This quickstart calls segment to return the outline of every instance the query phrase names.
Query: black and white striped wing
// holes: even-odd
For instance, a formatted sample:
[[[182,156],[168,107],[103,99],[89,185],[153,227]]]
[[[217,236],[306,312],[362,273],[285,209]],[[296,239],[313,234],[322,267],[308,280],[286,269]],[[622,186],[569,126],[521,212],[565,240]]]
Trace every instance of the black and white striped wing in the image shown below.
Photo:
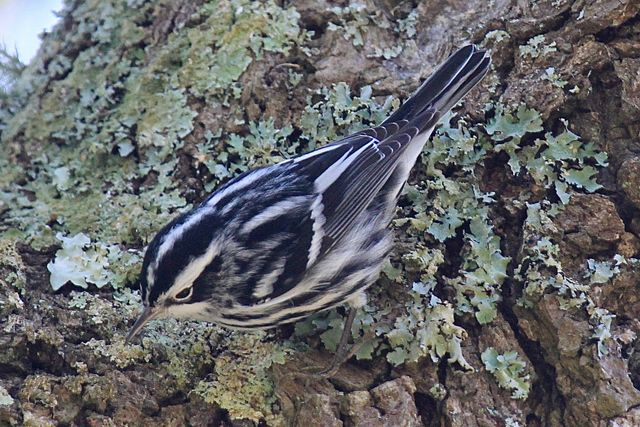
[[[245,305],[254,305],[279,297],[289,291],[298,284],[310,267],[320,260],[350,229],[358,217],[371,203],[394,171],[404,151],[420,131],[419,127],[405,121],[399,123],[387,124],[358,133],[310,153],[299,156],[279,165],[283,170],[282,180],[289,176],[297,178],[290,185],[297,187],[301,176],[311,191],[308,198],[293,195],[274,203],[265,211],[245,224],[247,244],[258,250],[261,245],[268,245],[260,253],[268,254],[265,258],[248,260],[242,271],[254,271],[246,281],[246,288],[241,299]],[[421,123],[433,127],[439,116],[434,111],[430,111],[427,117],[420,117]],[[274,216],[268,222],[264,216]]]
[[[307,264],[307,268],[315,262],[346,234],[356,219],[370,204],[383,187],[396,168],[403,154],[414,138],[423,131],[432,129],[440,115],[435,110],[428,110],[410,122],[391,123],[361,132],[336,143],[334,147],[328,146],[326,151],[313,155],[302,156],[293,160],[314,184],[316,199],[312,206],[311,216],[314,226]]]

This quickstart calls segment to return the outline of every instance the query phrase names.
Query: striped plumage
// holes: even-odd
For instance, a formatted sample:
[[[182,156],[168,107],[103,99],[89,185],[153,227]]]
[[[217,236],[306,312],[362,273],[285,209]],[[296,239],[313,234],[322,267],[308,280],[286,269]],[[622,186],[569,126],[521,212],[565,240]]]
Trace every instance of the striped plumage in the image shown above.
[[[140,282],[145,309],[128,336],[134,336],[148,319],[165,316],[184,317],[211,321],[224,326],[241,329],[268,328],[298,320],[317,312],[349,302],[357,306],[365,300],[363,291],[377,279],[383,262],[391,247],[392,237],[389,228],[398,196],[425,143],[442,115],[460,100],[487,72],[490,62],[488,55],[472,46],[466,46],[455,53],[401,107],[379,126],[359,132],[311,152],[274,165],[250,171],[228,182],[193,210],[177,218],[161,230],[151,242],[145,255]]]

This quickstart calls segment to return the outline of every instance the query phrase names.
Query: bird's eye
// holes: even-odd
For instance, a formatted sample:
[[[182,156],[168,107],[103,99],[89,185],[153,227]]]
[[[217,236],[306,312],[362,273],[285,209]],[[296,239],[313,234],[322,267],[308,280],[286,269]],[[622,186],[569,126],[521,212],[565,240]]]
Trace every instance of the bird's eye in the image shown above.
[[[182,290],[178,293],[176,294],[174,298],[181,301],[184,300],[189,299],[192,295],[193,291],[193,287],[189,287]]]

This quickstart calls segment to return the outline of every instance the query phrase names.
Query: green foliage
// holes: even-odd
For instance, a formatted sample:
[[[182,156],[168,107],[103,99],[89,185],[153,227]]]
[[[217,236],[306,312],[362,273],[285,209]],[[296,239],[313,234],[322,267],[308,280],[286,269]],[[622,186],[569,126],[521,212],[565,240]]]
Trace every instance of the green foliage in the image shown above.
[[[492,347],[488,347],[480,356],[487,370],[492,373],[502,388],[512,391],[512,399],[519,399],[523,400],[527,398],[530,390],[530,376],[526,372],[526,363],[520,359],[518,353],[514,351],[507,352],[503,354],[498,353],[496,349]]]
[[[20,60],[17,53],[10,53],[6,46],[0,44],[0,106],[5,105],[5,108],[0,108],[0,132],[3,128],[2,124],[12,112],[10,111],[15,111],[21,107],[21,102],[22,98],[20,94],[15,88],[16,83],[26,67]]]

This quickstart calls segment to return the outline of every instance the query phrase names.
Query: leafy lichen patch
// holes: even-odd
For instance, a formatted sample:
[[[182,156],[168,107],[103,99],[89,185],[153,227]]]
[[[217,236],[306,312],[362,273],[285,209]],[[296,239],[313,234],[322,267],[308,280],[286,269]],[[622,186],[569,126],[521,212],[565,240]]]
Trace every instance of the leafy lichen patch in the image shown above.
[[[226,350],[216,357],[214,371],[209,378],[201,380],[195,387],[194,392],[202,396],[207,403],[214,403],[227,410],[232,418],[249,419],[257,422],[263,419],[273,425],[279,425],[284,422],[279,416],[276,407],[277,400],[274,393],[274,384],[267,371],[273,363],[284,363],[287,350],[279,345],[265,340],[265,333],[248,333],[233,335],[225,341]]]
[[[515,399],[527,399],[531,386],[529,381],[530,377],[525,370],[526,365],[519,357],[518,352],[510,351],[500,354],[494,347],[488,347],[481,356],[487,370],[493,374],[501,387],[512,391],[511,397]]]

